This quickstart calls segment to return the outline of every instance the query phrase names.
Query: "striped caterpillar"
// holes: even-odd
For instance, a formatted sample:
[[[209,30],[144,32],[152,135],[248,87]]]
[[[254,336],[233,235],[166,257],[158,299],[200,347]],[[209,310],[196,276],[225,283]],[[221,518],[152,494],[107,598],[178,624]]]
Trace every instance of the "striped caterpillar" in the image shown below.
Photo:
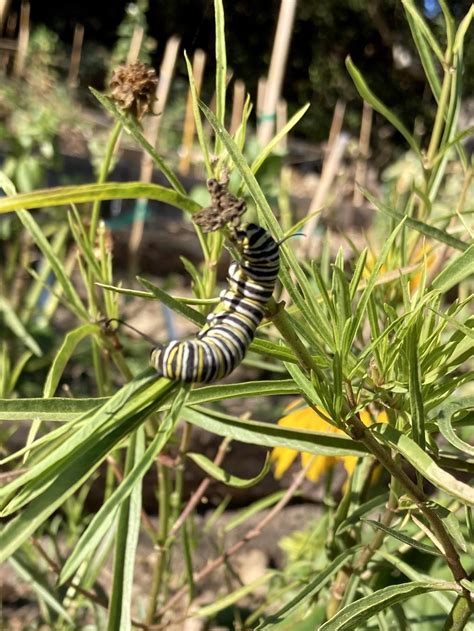
[[[160,375],[173,380],[191,383],[209,383],[227,376],[241,363],[265,312],[265,306],[272,295],[279,270],[279,244],[261,227],[252,223],[231,228],[230,238],[240,253],[241,262],[233,261],[228,270],[228,289],[221,292],[219,305],[207,318],[207,325],[194,339],[181,341],[173,340],[162,348],[155,348],[151,355],[151,363]],[[222,190],[226,186],[210,179],[209,189],[219,187],[220,197],[214,196],[218,201],[223,199]],[[228,202],[238,201],[229,193],[225,192]],[[241,202],[236,213],[240,215],[243,211]],[[229,215],[224,213],[224,222],[229,221]]]

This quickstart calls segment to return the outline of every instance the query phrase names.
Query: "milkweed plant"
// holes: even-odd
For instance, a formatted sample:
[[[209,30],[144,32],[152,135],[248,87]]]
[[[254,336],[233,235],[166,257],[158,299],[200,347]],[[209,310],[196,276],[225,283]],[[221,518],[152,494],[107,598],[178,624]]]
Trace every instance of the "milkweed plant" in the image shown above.
[[[228,611],[239,629],[463,629],[473,628],[474,508],[472,427],[474,423],[472,277],[474,271],[472,161],[462,142],[473,131],[458,129],[463,73],[463,45],[474,12],[472,7],[458,25],[442,0],[444,35],[436,35],[412,0],[402,2],[434,106],[433,124],[420,139],[373,91],[349,57],[346,66],[360,97],[399,132],[415,170],[393,175],[379,195],[362,190],[376,217],[376,247],[342,249],[331,259],[326,237],[320,237],[323,255],[310,259],[290,236],[303,230],[308,217],[289,225],[269,203],[257,179],[259,169],[306,112],[307,105],[294,114],[251,163],[245,159],[251,103],[246,100],[240,125],[232,136],[226,129],[226,54],[222,0],[215,0],[216,75],[214,111],[198,98],[189,60],[185,56],[204,179],[230,177],[230,191],[251,206],[255,219],[280,245],[279,284],[244,362],[259,366],[262,377],[253,381],[191,385],[160,377],[146,364],[137,366],[119,341],[124,334],[111,323],[121,317],[122,297],[158,301],[201,329],[218,299],[216,268],[226,242],[224,230],[206,233],[194,225],[202,251],[202,266],[186,262],[195,296],[179,299],[141,277],[142,290],[122,288],[114,281],[112,243],[100,215],[103,199],[156,199],[191,216],[203,209],[186,191],[173,166],[146,140],[141,124],[157,82],[151,72],[139,66],[135,89],[114,82],[115,98],[92,92],[114,121],[97,183],[18,193],[3,174],[0,213],[14,212],[22,228],[21,247],[10,247],[2,274],[1,418],[3,437],[23,428],[24,444],[2,451],[2,518],[0,558],[35,593],[43,621],[54,629],[180,629],[188,616],[212,622]],[[228,563],[250,541],[255,540],[295,496],[307,477],[313,484],[325,474],[329,480],[340,462],[347,476],[342,486],[326,483],[322,514],[280,541],[285,562],[244,584]],[[287,480],[287,488],[247,506],[221,528],[214,557],[202,567],[193,553],[200,535],[193,526],[196,509],[212,479],[234,488],[250,486],[271,475]],[[114,151],[125,133],[145,151],[168,183],[107,182]],[[226,454],[233,440],[262,447],[262,472],[255,478],[241,478],[226,472]],[[72,384],[65,398],[58,390],[68,367],[87,346],[95,383],[95,396],[78,397]],[[136,595],[138,543],[144,536],[154,549],[148,592]],[[49,354],[42,346],[42,337],[59,305],[69,313],[70,328]],[[222,441],[214,460],[189,451],[193,426],[215,434]],[[41,398],[19,397],[18,382],[40,365],[47,369]],[[143,478],[154,469],[159,519],[151,521],[142,508]],[[104,499],[98,511],[89,515],[83,502],[99,471],[103,471]],[[204,470],[204,481],[190,498],[184,494],[184,471],[190,462]],[[19,289],[14,271],[29,261],[28,248],[40,254],[42,262]],[[254,398],[274,398],[275,424],[255,419]],[[218,570],[227,576],[210,602],[199,598],[204,580]],[[243,417],[223,411],[222,402],[249,398]],[[446,181],[458,178],[457,197],[446,205]],[[206,516],[218,529],[224,503]],[[248,527],[237,543],[228,544],[229,532]],[[101,572],[109,561],[112,575],[104,588]],[[173,565],[178,552],[184,560],[184,570]],[[282,394],[290,408],[281,408]]]

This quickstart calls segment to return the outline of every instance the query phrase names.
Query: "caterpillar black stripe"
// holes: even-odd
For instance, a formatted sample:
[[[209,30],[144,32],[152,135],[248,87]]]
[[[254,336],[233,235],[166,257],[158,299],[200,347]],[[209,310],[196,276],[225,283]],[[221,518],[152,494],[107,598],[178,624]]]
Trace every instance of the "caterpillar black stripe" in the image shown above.
[[[257,327],[263,318],[266,304],[272,295],[279,270],[279,244],[260,226],[250,223],[232,229],[231,238],[240,253],[241,261],[231,263],[228,272],[229,288],[221,293],[219,306],[207,317],[207,326],[194,339],[182,341],[173,340],[164,347],[153,349],[151,357],[151,364],[159,374],[170,379],[192,383],[207,383],[220,379],[229,374],[240,364],[253,338]]]

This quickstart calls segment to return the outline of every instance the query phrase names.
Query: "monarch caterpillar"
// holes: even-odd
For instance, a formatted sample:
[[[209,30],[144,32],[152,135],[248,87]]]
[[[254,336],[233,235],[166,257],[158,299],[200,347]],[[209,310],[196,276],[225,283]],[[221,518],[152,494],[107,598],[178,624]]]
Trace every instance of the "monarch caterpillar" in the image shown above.
[[[191,383],[207,383],[220,379],[229,374],[241,363],[248,348],[254,337],[255,331],[264,316],[265,306],[272,295],[279,270],[279,245],[261,226],[250,223],[231,228],[231,239],[240,253],[241,262],[234,261],[230,266],[228,272],[228,289],[221,292],[219,305],[207,318],[207,326],[194,339],[182,341],[174,340],[162,348],[155,348],[151,355],[151,364],[159,374],[170,379]],[[221,185],[212,179],[208,185],[211,191],[211,185]],[[241,214],[240,207],[237,214]]]

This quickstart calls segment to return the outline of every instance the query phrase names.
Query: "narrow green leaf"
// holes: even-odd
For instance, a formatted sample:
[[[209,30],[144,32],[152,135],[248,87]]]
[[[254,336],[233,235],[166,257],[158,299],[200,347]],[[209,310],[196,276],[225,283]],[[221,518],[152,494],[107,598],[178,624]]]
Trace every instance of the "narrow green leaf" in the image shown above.
[[[368,252],[368,248],[364,248],[364,250],[360,254],[357,260],[352,279],[351,280],[349,289],[351,301],[354,298],[359,286],[360,281],[365,268],[367,257]]]
[[[122,502],[119,511],[114,561],[113,578],[109,608],[108,631],[114,631],[118,629],[122,631],[132,631],[131,620],[132,598],[135,558],[140,526],[142,499],[142,481],[140,477],[133,487],[129,498]],[[137,429],[127,450],[127,457],[125,467],[125,475],[129,475],[135,464],[142,459],[145,446],[145,432],[143,427]]]
[[[34,398],[30,399],[0,399],[0,421],[21,421],[32,420],[36,418],[40,420],[63,422],[73,421],[87,412],[89,412],[101,406],[108,398],[91,398],[73,399],[66,397],[62,398],[58,397],[53,399]]]
[[[43,394],[44,399],[53,397],[65,368],[75,349],[80,342],[86,337],[96,335],[100,333],[100,326],[93,324],[85,324],[67,333],[54,359],[47,376],[44,387]]]
[[[204,315],[198,311],[177,300],[168,294],[168,293],[141,277],[137,277],[138,281],[164,304],[174,311],[185,317],[200,327],[206,323],[206,319]]]
[[[409,330],[406,339],[406,343],[408,362],[409,395],[411,418],[413,436],[414,440],[420,448],[425,449],[425,415],[422,388],[422,383],[420,363],[418,351],[419,335],[419,329],[416,320]]]
[[[432,283],[432,288],[445,294],[450,289],[465,279],[474,274],[474,244],[468,247],[462,254],[457,257],[450,260],[449,262],[436,277]]]
[[[101,184],[89,184],[70,186],[56,187],[0,198],[0,214],[15,210],[40,208],[50,206],[56,206],[116,199],[134,199],[145,198],[165,202],[190,214],[201,210],[201,206],[190,198],[165,187],[155,184],[148,184],[140,182],[108,182]]]
[[[463,44],[468,30],[471,22],[474,16],[474,5],[471,5],[470,9],[462,20],[459,26],[454,39],[453,48],[453,53],[456,54],[462,50]]]
[[[366,311],[368,302],[374,288],[381,268],[384,263],[397,236],[404,225],[406,218],[402,218],[400,222],[395,228],[385,242],[381,252],[377,259],[368,279],[367,284],[361,295],[354,314],[351,324],[350,329],[345,342],[345,346],[343,350],[347,353],[356,335]]]
[[[459,408],[455,409],[443,408],[445,409],[440,410],[437,417],[437,423],[439,430],[445,439],[452,445],[459,450],[472,456],[474,456],[474,446],[459,438],[455,432],[451,423],[453,414],[459,410]],[[474,400],[471,405],[474,407]],[[448,414],[450,410],[452,414]]]
[[[212,170],[208,146],[205,137],[200,113],[198,105],[198,100],[199,100],[193,75],[192,66],[185,50],[184,55],[187,68],[192,104],[195,125],[200,147],[202,152],[207,175],[208,178],[212,177]]]
[[[269,457],[267,457],[261,472],[253,478],[248,479],[240,478],[230,474],[220,467],[216,465],[204,455],[190,452],[186,455],[210,476],[228,486],[238,488],[250,488],[254,486],[264,479],[270,470],[271,464]]]
[[[68,467],[68,460],[83,450],[87,450],[92,447],[95,440],[99,441],[116,432],[116,440],[119,440],[120,431],[128,435],[127,424],[130,418],[132,427],[136,419],[146,409],[151,406],[158,407],[160,402],[178,385],[165,379],[153,379],[147,370],[144,376],[139,376],[123,387],[100,408],[91,418],[89,423],[81,423],[73,434],[63,441],[61,445],[51,453],[33,465],[22,475],[0,489],[0,497],[8,497],[17,489],[29,483],[24,491],[16,492],[10,502],[10,509],[15,510],[43,491],[49,482],[57,480],[60,471]],[[80,467],[87,467],[88,462],[81,462]]]
[[[434,591],[449,591],[453,589],[452,584],[440,581],[415,581],[391,586],[379,590],[352,603],[344,607],[340,610],[327,622],[320,627],[320,631],[345,631],[365,626],[370,618],[377,613],[400,602],[403,602],[414,596]]]
[[[200,411],[193,409],[185,408],[182,413],[184,419],[191,423],[218,435],[225,436],[247,443],[260,445],[271,448],[278,446],[319,455],[366,455],[365,447],[346,437],[338,434],[291,429],[272,424],[254,421],[243,420],[226,414],[215,413],[209,410]]]
[[[2,317],[3,322],[18,339],[22,341],[25,346],[35,355],[38,357],[42,357],[42,351],[34,338],[29,334],[24,325],[14,310],[3,296],[0,296],[0,314]]]
[[[0,563],[8,558],[61,504],[77,490],[99,465],[111,450],[115,448],[121,441],[142,424],[149,414],[156,411],[162,397],[168,396],[176,385],[162,379],[152,385],[132,402],[124,402],[121,390],[105,404],[98,419],[100,425],[101,416],[110,426],[110,431],[94,433],[94,424],[86,425],[75,433],[80,435],[80,444],[76,435],[69,439],[63,451],[67,450],[72,454],[53,465],[40,479],[35,487],[37,466],[30,469],[23,477],[33,476],[31,491],[27,488],[23,495],[23,502],[29,502],[27,506],[5,525],[0,534],[2,542],[0,553]],[[85,429],[89,431],[89,437],[85,441],[81,434]],[[18,501],[13,508],[20,507],[22,502]],[[13,487],[18,480],[4,488]],[[71,445],[75,446],[75,450],[71,453]],[[146,406],[142,404],[151,397]],[[116,405],[121,406],[114,411]]]
[[[228,520],[223,527],[223,532],[227,533],[244,523],[254,515],[269,507],[273,506],[282,499],[286,492],[286,489],[266,496],[261,499],[254,502],[243,509],[237,512],[237,514]],[[295,494],[297,497],[298,493]]]
[[[428,237],[446,244],[455,249],[462,251],[467,250],[471,245],[454,237],[448,233],[425,223],[402,214],[376,199],[370,192],[365,189],[361,188],[364,195],[377,209],[398,221],[405,219],[406,225],[421,233]]]
[[[385,492],[373,498],[362,504],[345,519],[338,526],[335,534],[338,536],[356,524],[360,522],[361,518],[368,514],[369,514],[386,502],[388,498],[388,494]]]
[[[223,127],[225,122],[226,100],[227,68],[226,42],[225,37],[225,22],[224,9],[222,0],[214,0],[215,24],[215,45],[216,67],[215,89],[216,99],[216,119]],[[216,136],[215,149],[215,154],[219,156],[221,149],[221,140],[219,136]]]
[[[353,63],[350,57],[346,57],[346,66],[360,96],[378,112],[388,120],[397,131],[403,136],[411,148],[421,161],[422,156],[419,148],[414,138],[403,124],[393,112],[386,107],[370,89],[364,79],[361,73]]]
[[[337,573],[347,562],[362,546],[355,546],[347,549],[340,554],[302,590],[291,600],[274,614],[268,617],[266,620],[256,627],[256,631],[271,627],[285,619],[298,607],[303,603],[314,597]]]
[[[426,452],[417,445],[410,438],[387,424],[377,423],[370,426],[370,431],[372,431],[393,449],[399,453],[419,472],[437,487],[452,497],[456,498],[469,505],[474,506],[474,489],[468,485],[458,480],[453,476],[440,468]]]
[[[383,524],[374,520],[368,519],[362,519],[361,521],[370,525],[376,529],[381,530],[387,534],[404,543],[425,553],[437,556],[443,556],[443,552],[432,546],[425,545],[393,528],[386,526]]]
[[[81,416],[102,406],[110,397],[75,399],[57,397],[52,399],[35,398],[31,399],[0,399],[0,421],[6,421],[31,420],[37,418],[41,420],[60,422],[67,422],[76,420]],[[231,384],[216,384],[194,389],[189,395],[188,405],[196,405],[234,398],[299,394],[301,389],[291,379],[265,381],[253,381]],[[170,404],[166,403],[159,409],[168,409]]]
[[[59,579],[60,584],[64,583],[73,575],[84,560],[95,548],[110,527],[123,501],[128,498],[131,493],[153,463],[168,441],[174,430],[174,426],[177,418],[176,414],[168,414],[163,421],[153,439],[140,459],[94,516],[87,528],[84,532],[63,566]]]
[[[265,584],[276,575],[276,571],[270,570],[260,577],[238,589],[208,605],[199,608],[194,615],[201,617],[208,617],[212,616],[235,603],[249,594],[254,594],[256,589]]]
[[[376,559],[386,561],[412,581],[429,581],[431,577],[427,574],[422,573],[418,571],[409,564],[398,557],[382,549],[375,551]],[[450,613],[453,603],[453,599],[451,594],[447,594],[440,592],[431,592],[429,595],[431,599],[436,601],[445,612]],[[473,628],[468,631],[474,631],[474,624]]]
[[[56,277],[61,286],[65,296],[71,307],[78,317],[85,319],[88,317],[87,311],[84,306],[71,281],[64,268],[64,264],[55,252],[38,224],[30,213],[20,208],[17,211],[17,215],[24,226],[31,234],[36,244],[48,261]],[[12,198],[6,198],[0,199],[0,203],[5,200],[14,200],[23,196],[19,195]]]
[[[175,191],[186,196],[186,192],[182,184],[163,158],[157,152],[151,144],[147,140],[143,134],[139,126],[134,119],[126,115],[120,110],[117,107],[111,98],[104,95],[97,91],[90,86],[89,89],[95,97],[101,104],[116,120],[120,122],[125,130],[130,134],[152,159],[159,171],[161,171]]]
[[[70,625],[74,628],[74,622],[70,615],[55,594],[47,580],[24,558],[23,554],[17,553],[9,558],[9,564],[22,580],[22,582],[27,584],[49,608],[57,614]]]
[[[290,119],[270,141],[261,151],[252,163],[250,168],[253,174],[255,175],[264,163],[267,158],[283,138],[287,134],[291,131],[308,110],[311,103],[307,103],[294,114]],[[306,217],[304,221],[308,220]]]
[[[414,0],[402,0],[402,3],[406,11],[411,17],[414,23],[414,26],[429,44],[441,64],[444,62],[444,54],[439,44],[422,16],[417,9],[413,1]]]
[[[429,44],[418,28],[414,19],[410,12],[406,11],[406,15],[413,39],[417,48],[420,59],[422,63],[425,75],[427,78],[432,92],[437,102],[438,101],[441,88],[437,70]]]

